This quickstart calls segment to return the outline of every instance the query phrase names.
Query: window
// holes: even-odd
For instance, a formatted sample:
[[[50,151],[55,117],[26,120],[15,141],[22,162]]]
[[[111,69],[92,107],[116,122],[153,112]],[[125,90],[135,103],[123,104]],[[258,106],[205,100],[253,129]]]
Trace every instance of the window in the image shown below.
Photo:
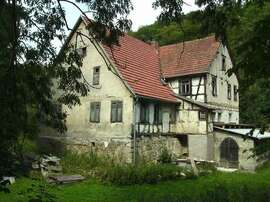
[[[154,123],[158,124],[162,123],[162,112],[159,104],[155,104],[154,109]]]
[[[212,76],[212,94],[213,96],[217,96],[217,77],[216,76]]]
[[[237,101],[238,97],[238,96],[237,93],[238,95],[238,90],[236,85],[234,85],[234,101]]]
[[[227,96],[230,101],[231,99],[231,84],[228,84],[227,87]]]
[[[232,121],[232,113],[229,113],[229,123],[233,122]]]
[[[180,88],[179,89],[179,94],[182,95],[190,95],[191,93],[191,81],[190,79],[186,79],[184,80],[180,80],[179,83]]]
[[[122,122],[123,105],[123,102],[121,101],[112,101],[111,104],[111,122],[113,123],[118,122]]]
[[[222,71],[226,71],[226,58],[223,54],[222,57]]]
[[[175,107],[171,107],[170,110],[170,123],[176,123],[176,107],[174,106]]]
[[[81,47],[83,48],[78,48],[77,51],[78,55],[82,57],[82,58],[86,56],[87,51],[87,47]]]
[[[199,111],[199,120],[206,120],[207,116],[205,111]]]
[[[221,122],[222,114],[220,111],[218,114],[218,122]]]
[[[149,109],[148,104],[144,103],[142,103],[140,107],[140,122],[143,123],[148,123],[149,121]]]
[[[100,81],[99,82],[100,78],[100,66],[96,66],[98,67],[94,67],[93,70],[93,85],[99,85]]]
[[[92,102],[90,105],[90,122],[94,122],[99,123],[100,121],[100,102]]]

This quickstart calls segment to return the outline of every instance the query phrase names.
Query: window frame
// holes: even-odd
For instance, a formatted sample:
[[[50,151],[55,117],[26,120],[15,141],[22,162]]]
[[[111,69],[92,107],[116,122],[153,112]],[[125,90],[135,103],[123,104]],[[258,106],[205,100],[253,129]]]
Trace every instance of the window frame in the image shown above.
[[[149,123],[149,119],[150,115],[149,110],[149,104],[147,103],[141,103],[140,106],[140,123]]]
[[[211,82],[212,90],[212,96],[217,97],[217,76],[212,75],[211,80],[212,78]]]
[[[179,80],[179,94],[181,95],[188,96],[186,95],[191,95],[192,93],[192,85],[191,87],[192,83],[192,80],[189,78],[185,78],[187,79],[183,79]],[[183,92],[183,85],[185,90],[184,91],[186,92]],[[186,86],[188,85],[188,88]],[[188,93],[187,90],[187,88],[188,89]]]
[[[198,114],[199,117],[199,120],[202,121],[206,121],[207,119],[207,112],[205,111],[199,110],[201,111],[198,111],[199,116]],[[205,114],[204,115],[204,116],[201,115]]]
[[[226,71],[226,56],[222,54],[222,66],[221,70],[224,71]]]
[[[101,102],[91,102],[90,105],[90,117],[89,122],[94,123],[100,123],[100,118],[101,106]],[[92,113],[93,111],[91,110],[94,110],[94,116],[92,120]],[[98,109],[99,109],[97,114],[97,107],[98,105]]]
[[[232,92],[231,94],[232,88],[230,83],[227,83],[227,97],[230,101],[232,98]]]
[[[238,101],[238,92],[237,85],[234,85],[233,89],[234,95],[234,101]]]
[[[93,67],[93,79],[92,77],[93,80],[92,81],[93,85],[99,85],[100,83],[100,68],[101,70],[100,66],[97,66]],[[98,69],[98,73],[97,71]]]
[[[162,112],[160,104],[158,103],[159,104],[155,104],[154,107],[154,124],[162,124]]]
[[[111,123],[119,123],[123,122],[123,101],[115,100],[117,101],[111,101]],[[113,110],[114,110],[113,106],[116,106],[115,111],[116,109],[116,117],[114,121],[113,117],[114,119],[113,114]],[[119,117],[119,110],[121,110],[121,114]]]

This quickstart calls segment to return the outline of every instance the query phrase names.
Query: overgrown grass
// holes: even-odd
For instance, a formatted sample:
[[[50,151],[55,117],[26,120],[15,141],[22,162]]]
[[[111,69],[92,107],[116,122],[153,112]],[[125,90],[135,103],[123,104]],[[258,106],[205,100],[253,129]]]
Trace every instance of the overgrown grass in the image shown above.
[[[109,183],[119,185],[128,185],[148,183],[149,184],[154,184],[162,181],[185,178],[190,178],[194,177],[193,172],[184,169],[175,165],[167,164],[144,164],[140,163],[136,165],[131,164],[119,163],[114,162],[113,158],[98,155],[94,152],[90,151],[88,153],[80,154],[68,152],[63,156],[62,161],[62,165],[65,173],[70,174],[81,174],[85,176],[92,177],[101,182],[105,183]]]
[[[148,184],[124,186],[110,185],[101,183],[92,179],[87,180],[83,182],[60,186],[46,186],[49,196],[54,196],[54,201],[61,202],[89,202],[94,201],[123,202],[127,201],[140,202],[183,202],[224,202],[265,202],[270,201],[270,168],[264,168],[264,169],[255,174],[251,173],[227,173],[215,172],[209,175],[193,179],[166,181],[155,184]],[[24,202],[29,200],[27,194],[18,194],[26,191],[33,183],[37,188],[40,183],[42,187],[44,182],[34,181],[28,178],[22,178],[17,180],[15,184],[11,186],[11,193],[9,194],[0,193],[0,201],[3,202]]]

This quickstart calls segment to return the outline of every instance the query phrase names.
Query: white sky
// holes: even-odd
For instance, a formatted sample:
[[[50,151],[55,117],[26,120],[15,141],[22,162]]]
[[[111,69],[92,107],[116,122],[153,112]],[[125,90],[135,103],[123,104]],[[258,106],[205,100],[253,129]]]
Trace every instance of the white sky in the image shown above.
[[[130,17],[132,21],[133,25],[132,26],[132,30],[135,31],[141,26],[152,24],[156,19],[159,13],[159,11],[152,8],[152,4],[155,0],[131,0],[133,4],[134,10],[131,12]],[[61,2],[62,5],[66,11],[66,16],[68,23],[71,28],[73,27],[80,14],[79,10],[70,4],[65,2]],[[184,5],[184,12],[187,13],[191,11],[197,10],[198,8],[195,4],[195,0],[185,0],[185,2],[190,5]],[[87,11],[87,6],[83,5],[79,6],[81,7],[83,11]]]

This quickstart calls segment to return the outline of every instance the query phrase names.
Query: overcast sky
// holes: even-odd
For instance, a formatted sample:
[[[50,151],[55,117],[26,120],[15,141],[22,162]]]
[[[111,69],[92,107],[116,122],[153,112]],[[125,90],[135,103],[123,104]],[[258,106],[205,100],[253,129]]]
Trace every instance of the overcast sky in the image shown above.
[[[155,0],[131,0],[133,4],[134,10],[131,12],[130,17],[133,23],[132,28],[133,31],[136,31],[140,26],[152,24],[156,19],[159,13],[159,11],[152,8],[152,4]],[[80,13],[77,8],[76,8],[70,4],[65,2],[61,2],[66,11],[67,19],[68,23],[70,27],[74,27],[73,26],[80,15]],[[184,5],[184,12],[187,13],[191,11],[197,10],[199,8],[194,4],[195,0],[185,0],[186,3],[190,5]],[[79,7],[81,7],[83,11],[87,11],[87,7],[82,5]]]

